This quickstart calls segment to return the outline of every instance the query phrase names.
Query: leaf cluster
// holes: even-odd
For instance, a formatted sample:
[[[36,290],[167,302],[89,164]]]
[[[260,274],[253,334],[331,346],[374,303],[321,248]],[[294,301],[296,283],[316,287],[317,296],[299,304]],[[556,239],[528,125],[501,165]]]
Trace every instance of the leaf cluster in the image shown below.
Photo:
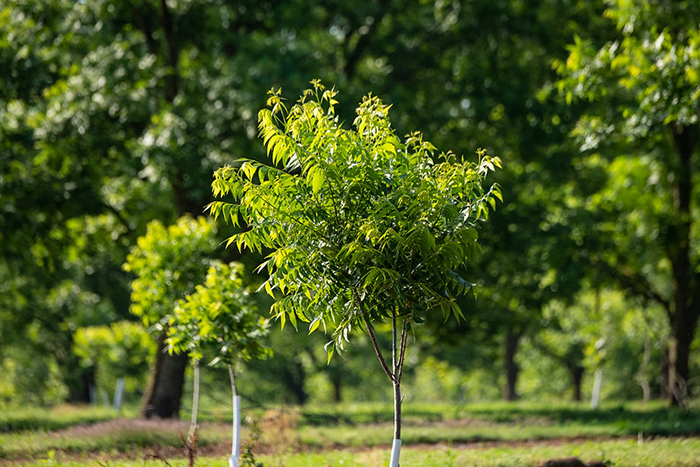
[[[203,352],[207,347],[214,348],[218,354],[212,364],[222,361],[228,364],[233,364],[240,358],[246,361],[255,358],[265,358],[271,354],[270,350],[263,345],[261,340],[267,333],[267,320],[260,316],[252,296],[243,284],[243,266],[239,263],[224,264],[218,262],[210,267],[204,283],[197,286],[194,292],[178,302],[169,321],[168,336],[166,340],[170,352],[187,352],[193,358],[199,360],[203,358]]]
[[[390,107],[374,96],[367,95],[357,109],[353,130],[345,129],[336,114],[336,91],[314,80],[295,105],[288,109],[279,90],[269,91],[268,108],[259,111],[259,130],[274,165],[244,159],[237,167],[227,166],[217,170],[212,186],[215,197],[232,196],[233,202],[217,201],[208,205],[213,215],[243,229],[228,239],[227,244],[260,252],[272,250],[260,266],[270,274],[264,288],[271,295],[279,294],[271,312],[284,323],[289,319],[295,327],[298,320],[308,322],[311,333],[322,325],[333,329],[336,347],[340,349],[351,331],[373,321],[382,321],[397,313],[403,319],[421,323],[430,312],[440,310],[444,318],[463,315],[454,298],[469,291],[474,285],[458,274],[478,252],[477,222],[485,219],[501,195],[497,184],[485,190],[482,185],[486,175],[501,164],[480,150],[478,163],[460,162],[453,153],[443,153],[434,161],[436,148],[418,133],[409,134],[402,142],[395,134],[388,116]]]
[[[647,0],[637,2],[611,1],[605,15],[614,21],[620,35],[597,49],[592,40],[577,38],[570,47],[567,60],[557,60],[554,65],[562,77],[557,86],[569,104],[575,97],[593,100],[614,98],[624,120],[623,131],[630,137],[644,137],[655,127],[668,124],[693,125],[698,122],[698,104],[700,100],[700,53],[700,35],[695,18],[700,14],[700,8],[695,1],[658,1]],[[604,131],[609,122],[588,119],[585,123],[591,128],[580,130],[588,134]]]
[[[195,290],[196,285],[200,284],[212,262],[212,257],[218,245],[214,223],[203,217],[195,219],[189,216],[183,216],[173,225],[167,227],[157,219],[148,224],[146,234],[138,238],[137,243],[131,250],[123,267],[128,272],[134,273],[137,277],[131,283],[131,313],[141,318],[144,324],[156,331],[162,331],[170,316],[177,301]]]

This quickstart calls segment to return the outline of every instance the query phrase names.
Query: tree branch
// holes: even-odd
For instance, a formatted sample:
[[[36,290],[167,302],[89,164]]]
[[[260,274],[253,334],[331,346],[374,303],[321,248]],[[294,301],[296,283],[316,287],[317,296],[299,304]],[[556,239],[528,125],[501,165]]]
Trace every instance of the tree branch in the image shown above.
[[[668,317],[672,320],[673,314],[671,303],[654,290],[648,280],[643,275],[636,272],[619,260],[617,260],[617,265],[612,265],[604,261],[594,263],[587,261],[591,266],[603,266],[606,270],[605,272],[620,284],[623,288],[628,290],[635,295],[660,304],[666,312]]]
[[[158,55],[158,45],[156,41],[153,36],[153,30],[147,18],[153,16],[153,12],[147,4],[143,6],[148,10],[146,15],[140,13],[135,16],[135,21],[140,29],[143,33],[150,53],[156,56]]]
[[[382,354],[375,336],[371,326],[365,315],[363,315],[364,321],[368,329],[368,333],[378,358],[383,369],[391,381],[394,382],[395,380],[395,375],[390,371],[383,355]]]
[[[390,370],[383,355],[376,339],[376,337],[367,317],[365,312],[362,309],[361,303],[359,300],[356,289],[353,286],[351,289],[354,300],[362,316],[364,322],[367,327],[368,333],[376,354],[384,371],[391,381],[394,382],[396,381],[396,377]]]
[[[109,203],[103,200],[102,203],[117,219],[122,226],[126,229],[126,233],[128,234],[132,233],[134,229],[131,227],[125,217],[113,206]]]

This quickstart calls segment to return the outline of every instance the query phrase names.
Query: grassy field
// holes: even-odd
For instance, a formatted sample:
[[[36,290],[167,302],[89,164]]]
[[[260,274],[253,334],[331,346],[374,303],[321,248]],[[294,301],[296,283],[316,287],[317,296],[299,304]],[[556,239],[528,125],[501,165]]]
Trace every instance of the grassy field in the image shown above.
[[[461,405],[406,405],[401,466],[531,466],[550,458],[576,456],[585,461],[600,460],[616,466],[700,466],[700,408],[696,407],[684,411],[671,409],[659,404],[608,405],[594,412],[583,405],[564,403],[537,404],[522,402]],[[148,421],[136,419],[134,409],[119,417],[109,409],[62,407],[49,411],[31,410],[6,411],[0,414],[0,465],[140,466],[145,465],[186,465],[183,455],[181,436],[187,434],[188,424],[184,421]],[[392,431],[390,407],[380,404],[343,404],[300,408],[290,407],[269,409],[243,408],[250,417],[244,427],[243,440],[247,439],[255,458],[266,466],[382,466],[387,464]],[[225,465],[230,441],[230,429],[224,409],[206,412],[199,434],[198,466]]]

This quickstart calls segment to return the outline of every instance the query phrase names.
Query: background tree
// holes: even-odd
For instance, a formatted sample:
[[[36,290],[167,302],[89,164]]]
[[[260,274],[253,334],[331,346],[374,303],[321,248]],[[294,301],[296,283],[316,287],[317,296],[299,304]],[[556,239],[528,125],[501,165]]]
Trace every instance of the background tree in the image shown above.
[[[698,167],[698,111],[700,99],[700,78],[698,74],[700,37],[696,19],[700,13],[700,5],[692,1],[645,1],[637,2],[611,1],[605,14],[615,22],[619,32],[616,38],[601,44],[585,37],[576,41],[567,60],[557,63],[563,78],[557,85],[569,102],[575,96],[595,102],[588,116],[580,120],[576,133],[582,138],[582,149],[593,153],[584,163],[609,173],[608,183],[598,194],[582,203],[584,209],[600,214],[595,229],[603,235],[595,237],[601,242],[582,251],[581,259],[603,270],[629,292],[660,304],[666,311],[670,330],[668,356],[668,392],[672,404],[685,405],[688,395],[690,376],[690,349],[700,317],[700,279],[697,253],[694,249],[696,216],[694,212],[698,197],[694,173]],[[590,251],[601,251],[600,257],[585,254]],[[600,158],[597,152],[611,156],[607,159]]]
[[[139,238],[136,245],[129,254],[123,268],[136,276],[131,285],[131,312],[142,320],[157,339],[156,360],[164,359],[167,347],[166,340],[168,328],[174,315],[174,310],[179,300],[194,292],[197,285],[202,283],[211,264],[217,247],[215,225],[202,217],[196,219],[186,216],[168,228],[158,221],[151,222],[145,235]],[[187,365],[187,354],[175,352],[166,363],[156,364],[151,375],[151,381],[144,397],[142,412],[146,418],[154,417],[170,418],[179,416],[183,384],[184,370]],[[158,383],[161,381],[172,382],[172,384]]]
[[[230,237],[227,243],[260,251],[265,247],[273,250],[260,268],[267,268],[270,278],[264,285],[268,293],[281,292],[271,310],[283,323],[288,319],[296,326],[298,320],[307,321],[311,332],[322,326],[333,330],[329,355],[342,348],[354,329],[367,331],[383,369],[394,387],[395,423],[391,466],[397,466],[401,441],[401,384],[408,334],[414,323],[421,323],[431,314],[440,310],[444,318],[463,316],[454,296],[466,293],[473,285],[457,274],[477,252],[476,222],[488,217],[488,210],[501,195],[497,185],[486,191],[480,186],[487,174],[501,163],[481,153],[479,164],[457,163],[452,154],[441,154],[445,162],[436,163],[430,158],[435,148],[415,132],[402,144],[391,127],[386,107],[375,97],[367,96],[358,108],[353,131],[343,129],[334,111],[336,93],[314,80],[313,87],[304,93],[298,104],[287,110],[277,91],[272,91],[267,108],[259,113],[261,136],[278,168],[247,161],[240,168],[226,167],[217,171],[212,186],[216,196],[231,194],[236,203],[215,202],[210,205],[214,216],[221,216],[236,226],[246,223],[247,229]],[[375,325],[390,322],[391,352],[389,364],[376,339]]]

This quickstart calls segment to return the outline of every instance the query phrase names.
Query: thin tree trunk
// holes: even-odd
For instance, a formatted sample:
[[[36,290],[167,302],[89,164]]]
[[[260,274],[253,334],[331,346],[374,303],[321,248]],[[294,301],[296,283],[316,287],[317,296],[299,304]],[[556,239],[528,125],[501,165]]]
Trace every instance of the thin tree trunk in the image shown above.
[[[515,360],[515,358],[520,340],[524,333],[522,329],[516,332],[513,328],[509,328],[504,338],[504,370],[506,382],[503,391],[503,398],[507,401],[514,401],[518,399],[517,388],[517,380],[519,372],[519,368]]]
[[[572,361],[568,361],[567,364],[567,368],[570,374],[571,378],[573,391],[572,400],[578,402],[582,401],[582,382],[585,369],[580,363]]]
[[[291,393],[294,397],[295,401],[298,405],[304,405],[308,399],[308,394],[305,388],[306,374],[303,363],[295,358],[288,366],[283,368],[282,380],[285,386]]]
[[[240,398],[237,394],[235,383],[235,372],[233,366],[229,364],[228,367],[232,391],[233,415],[232,438],[232,453],[229,459],[229,467],[238,467],[238,461],[240,454],[239,448],[240,444]]]
[[[394,436],[392,444],[392,450],[390,462],[390,467],[399,467],[400,452],[401,446],[402,408],[402,403],[403,399],[402,394],[401,383],[407,339],[407,324],[405,320],[403,322],[399,342],[397,319],[397,313],[395,309],[392,318],[392,356],[393,376],[392,380],[393,384],[394,408]]]
[[[188,467],[194,467],[197,454],[197,439],[198,417],[198,412],[200,381],[200,363],[198,359],[195,359],[193,365],[193,397],[191,419],[190,429],[188,435],[185,445],[188,458]]]
[[[365,324],[376,354],[384,372],[391,381],[393,386],[394,406],[394,436],[392,447],[390,462],[390,467],[399,467],[401,443],[401,407],[402,403],[401,384],[402,375],[408,336],[407,317],[403,319],[401,333],[400,342],[398,339],[397,309],[392,309],[392,369],[389,368],[377,341],[376,337],[367,316],[363,311],[362,304],[356,290],[352,289],[353,296],[355,303],[363,317]]]
[[[91,388],[95,387],[95,366],[84,367],[80,366],[77,358],[73,357],[69,357],[69,361],[61,369],[64,375],[64,382],[68,390],[67,400],[71,403],[78,404],[84,404],[92,402],[91,397]]]
[[[91,402],[91,388],[95,386],[96,367],[94,364],[86,367],[82,365],[80,359],[73,351],[74,341],[73,334],[69,333],[61,337],[60,344],[52,348],[53,353],[57,364],[60,369],[62,375],[62,379],[68,391],[67,398],[67,402],[82,404]]]
[[[597,409],[599,405],[600,399],[600,394],[602,389],[603,379],[603,372],[602,368],[598,368],[595,372],[594,385],[591,398],[591,403],[590,405],[591,409]]]
[[[338,403],[342,402],[342,378],[339,373],[332,376],[331,381],[333,388],[333,398],[334,402]]]
[[[643,358],[639,368],[636,375],[636,378],[642,389],[643,393],[643,401],[645,404],[648,403],[651,398],[651,389],[647,372],[647,368],[649,364],[651,357],[651,344],[649,339],[645,339],[644,348]]]
[[[394,439],[401,440],[401,390],[400,383],[397,376],[398,374],[398,369],[399,361],[398,354],[397,331],[397,326],[396,311],[394,310],[392,321],[392,362],[394,378],[393,384],[394,406]]]
[[[196,434],[198,423],[198,409],[200,390],[200,364],[199,360],[195,360],[193,366],[193,394],[192,413],[190,429],[188,435],[188,441],[193,444],[196,440]]]

